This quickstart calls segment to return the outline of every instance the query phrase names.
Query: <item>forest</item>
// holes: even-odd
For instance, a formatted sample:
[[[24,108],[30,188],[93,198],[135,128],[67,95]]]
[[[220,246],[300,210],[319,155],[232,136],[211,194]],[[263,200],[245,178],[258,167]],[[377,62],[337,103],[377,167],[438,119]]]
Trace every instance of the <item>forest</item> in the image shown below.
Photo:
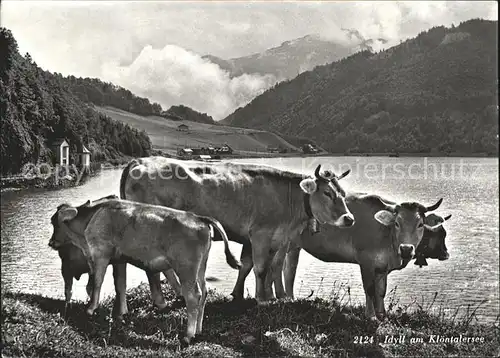
[[[498,155],[498,121],[497,22],[475,19],[450,28],[435,27],[399,45],[377,53],[363,51],[341,60],[303,73],[292,80],[279,83],[256,98],[246,106],[237,110],[222,121],[226,125],[269,130],[281,135],[300,136],[313,139],[326,150],[336,153],[433,153],[445,155],[451,153]]]
[[[218,124],[212,117],[205,113],[201,113],[194,110],[189,107],[182,105],[178,105],[174,106],[171,106],[167,111],[163,111],[161,115],[167,118],[175,120],[185,120],[209,124]]]
[[[66,138],[70,144],[70,152],[76,152],[83,143],[91,152],[93,162],[115,159],[124,156],[148,156],[151,149],[151,143],[147,134],[111,119],[84,103],[72,93],[67,79],[60,74],[42,70],[28,53],[24,57],[19,54],[18,45],[10,30],[1,27],[0,32],[0,92],[1,138],[0,153],[2,160],[1,175],[19,173],[26,163],[52,162],[54,157],[51,148],[51,143],[59,138]]]

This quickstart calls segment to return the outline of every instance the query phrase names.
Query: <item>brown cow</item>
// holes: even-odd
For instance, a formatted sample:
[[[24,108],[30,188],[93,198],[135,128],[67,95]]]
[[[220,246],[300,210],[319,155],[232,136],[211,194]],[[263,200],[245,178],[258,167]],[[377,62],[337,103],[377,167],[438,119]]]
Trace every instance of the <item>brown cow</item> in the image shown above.
[[[284,265],[285,289],[287,295],[293,298],[293,285],[301,247],[315,257],[326,262],[357,263],[360,267],[366,298],[366,317],[383,319],[385,315],[384,299],[387,285],[387,276],[391,271],[401,269],[406,266],[411,259],[420,257],[418,264],[425,265],[425,257],[432,255],[445,256],[436,253],[441,239],[444,245],[442,222],[432,227],[425,224],[425,213],[435,210],[441,205],[442,199],[430,207],[426,207],[418,203],[405,203],[397,204],[374,195],[356,194],[349,194],[346,198],[347,203],[357,219],[355,225],[348,230],[340,230],[331,226],[323,226],[320,233],[311,235],[308,231],[304,231],[299,242],[291,243]],[[275,287],[281,286],[281,275],[276,275],[275,280]],[[419,246],[422,242],[426,242],[423,246]]]
[[[247,164],[221,163],[210,163],[191,161],[183,161],[161,157],[150,157],[133,160],[123,171],[120,186],[120,195],[122,199],[172,207],[214,217],[221,222],[232,240],[243,244],[242,257],[252,256],[255,263],[256,285],[256,299],[260,303],[271,298],[264,287],[272,282],[272,275],[267,275],[275,260],[283,260],[290,239],[298,237],[312,218],[339,227],[351,227],[354,223],[354,218],[345,203],[344,192],[338,181],[347,175],[349,171],[339,176],[331,175],[327,178],[320,174],[320,166],[317,167],[313,177],[306,177],[302,174],[283,171],[272,167]],[[157,283],[151,285],[151,291],[156,305],[164,304],[164,300],[158,288],[159,277],[150,279]],[[244,262],[238,277],[246,277],[252,268],[252,263]]]

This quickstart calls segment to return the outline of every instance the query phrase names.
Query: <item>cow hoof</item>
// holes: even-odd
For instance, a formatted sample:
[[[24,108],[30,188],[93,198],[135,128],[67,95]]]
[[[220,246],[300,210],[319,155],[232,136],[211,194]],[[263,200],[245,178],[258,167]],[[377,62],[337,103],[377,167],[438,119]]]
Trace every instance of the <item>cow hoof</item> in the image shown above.
[[[233,301],[242,301],[243,299],[243,294],[239,295],[241,294],[237,294],[233,292],[230,294],[233,298]]]
[[[121,314],[123,315],[118,315],[114,317],[114,320],[117,324],[122,325],[126,325],[128,320],[128,315],[126,314]]]
[[[262,307],[266,307],[270,305],[271,303],[271,301],[263,300],[257,300],[257,306]]]
[[[158,310],[160,312],[164,312],[168,311],[168,304],[164,302],[165,303],[159,304],[155,304],[155,306]]]
[[[180,339],[180,341],[181,347],[185,348],[188,347],[191,341],[191,339],[189,337],[185,336]]]

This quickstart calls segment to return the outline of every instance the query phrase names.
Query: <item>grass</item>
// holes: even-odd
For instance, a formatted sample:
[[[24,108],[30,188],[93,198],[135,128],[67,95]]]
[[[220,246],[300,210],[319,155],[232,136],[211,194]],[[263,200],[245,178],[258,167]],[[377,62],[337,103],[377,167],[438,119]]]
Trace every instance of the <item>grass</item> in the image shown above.
[[[210,146],[208,145],[221,146],[226,143],[234,150],[236,154],[247,156],[259,153],[267,154],[267,146],[285,148],[290,152],[301,153],[300,149],[294,146],[278,135],[270,132],[259,130],[241,128],[226,126],[218,124],[209,124],[187,121],[180,122],[156,116],[141,116],[111,107],[96,107],[97,110],[109,116],[115,120],[128,124],[133,127],[147,132],[151,140],[154,149],[160,150],[172,155],[176,154],[177,148],[186,147],[192,147],[196,148]],[[182,123],[189,126],[189,132],[181,132],[177,130],[177,126]]]
[[[66,309],[63,301],[37,295],[7,292],[2,292],[2,357],[115,357],[119,358],[136,357],[381,357],[404,356],[432,357],[441,356],[471,356],[486,357],[499,356],[499,336],[498,323],[487,325],[475,322],[475,311],[471,311],[459,318],[429,313],[433,302],[411,308],[399,306],[394,294],[388,296],[389,319],[381,324],[376,324],[364,318],[364,307],[350,305],[349,289],[338,290],[328,299],[315,298],[273,302],[265,306],[257,306],[253,298],[236,303],[214,291],[209,292],[204,321],[204,333],[196,338],[190,347],[182,350],[177,337],[185,331],[186,315],[184,305],[175,299],[173,292],[164,284],[163,289],[170,309],[163,314],[152,307],[148,285],[143,284],[128,291],[129,314],[124,323],[115,321],[111,318],[112,300],[108,299],[102,302],[96,316],[90,320],[84,314],[84,302],[75,302]],[[432,334],[446,337],[463,336],[484,337],[483,343],[409,343],[409,339],[418,337],[427,342]],[[407,340],[402,344],[384,344],[385,337],[404,335]],[[359,335],[368,340],[373,336],[373,343],[363,344],[355,343]]]

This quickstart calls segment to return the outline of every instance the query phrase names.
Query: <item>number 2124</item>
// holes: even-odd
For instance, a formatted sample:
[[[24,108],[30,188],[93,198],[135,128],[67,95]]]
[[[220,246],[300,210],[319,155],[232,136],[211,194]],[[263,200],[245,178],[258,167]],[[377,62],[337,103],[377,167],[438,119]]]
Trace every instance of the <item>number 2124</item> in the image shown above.
[[[374,339],[373,336],[354,336],[354,344],[372,344],[374,343]]]

